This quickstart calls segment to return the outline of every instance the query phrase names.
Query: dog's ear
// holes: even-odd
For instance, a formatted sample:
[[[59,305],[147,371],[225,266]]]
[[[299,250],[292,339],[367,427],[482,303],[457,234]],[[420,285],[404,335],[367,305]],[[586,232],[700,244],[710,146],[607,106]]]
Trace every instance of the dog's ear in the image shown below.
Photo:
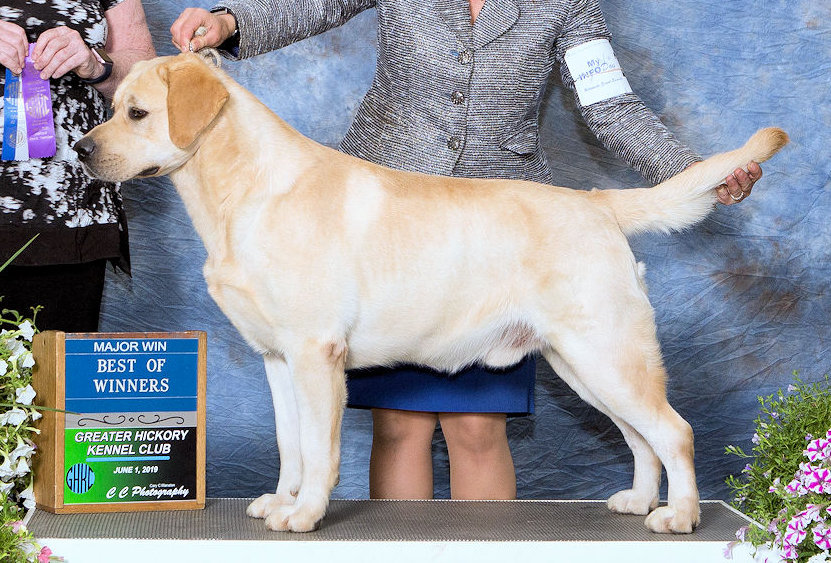
[[[207,65],[193,55],[183,55],[184,60],[178,60],[166,69],[166,79],[168,87],[167,102],[168,110],[169,134],[172,141],[178,148],[184,148],[192,144],[205,129],[213,122],[228,99],[229,93],[221,81]]]

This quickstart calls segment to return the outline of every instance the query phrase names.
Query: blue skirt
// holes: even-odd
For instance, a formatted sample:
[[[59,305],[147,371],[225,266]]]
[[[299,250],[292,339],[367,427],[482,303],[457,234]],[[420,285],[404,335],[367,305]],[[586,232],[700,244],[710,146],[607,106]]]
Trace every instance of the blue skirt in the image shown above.
[[[420,366],[404,365],[391,368],[380,367],[347,371],[348,406],[355,408],[380,408],[426,412],[455,412],[504,413],[515,416],[531,414],[534,410],[535,361],[532,355],[512,367],[501,369],[490,369],[475,365],[452,375]]]

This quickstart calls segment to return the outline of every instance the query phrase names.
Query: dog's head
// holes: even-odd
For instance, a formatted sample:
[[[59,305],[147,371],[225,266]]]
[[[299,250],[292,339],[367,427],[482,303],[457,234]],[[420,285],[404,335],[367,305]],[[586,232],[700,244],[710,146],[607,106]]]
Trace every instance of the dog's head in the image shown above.
[[[114,113],[111,119],[93,129],[73,147],[89,176],[112,182],[123,181],[137,177],[159,176],[168,174],[184,164],[198,149],[202,135],[211,128],[229,97],[229,93],[218,74],[202,56],[187,53],[173,57],[164,57],[136,63],[117,90],[113,100]]]

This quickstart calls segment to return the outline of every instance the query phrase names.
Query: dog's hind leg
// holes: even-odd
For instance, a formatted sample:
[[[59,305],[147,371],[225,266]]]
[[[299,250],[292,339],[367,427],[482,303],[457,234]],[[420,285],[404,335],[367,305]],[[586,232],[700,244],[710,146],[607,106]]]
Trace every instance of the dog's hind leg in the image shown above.
[[[645,515],[657,507],[662,465],[660,460],[651,447],[637,430],[608,410],[576,376],[571,368],[556,352],[549,348],[541,352],[559,377],[565,382],[584,400],[608,416],[619,428],[634,457],[634,473],[632,489],[620,491],[608,499],[607,505],[612,512]]]
[[[551,342],[565,362],[572,367],[577,385],[593,397],[602,410],[609,413],[639,433],[657,455],[666,469],[668,484],[668,505],[656,508],[648,515],[645,522],[648,528],[658,533],[690,533],[699,521],[698,493],[696,485],[693,458],[693,436],[691,427],[670,406],[665,397],[665,373],[657,351],[658,345],[653,339],[643,337],[651,328],[643,324],[651,315],[651,310],[641,312],[640,323],[632,321],[631,311],[625,315],[601,316],[611,322],[614,330],[602,329],[594,321],[574,323],[586,327],[583,331],[566,329],[551,335]],[[653,482],[656,470],[650,461],[642,473],[644,479]],[[646,496],[644,486],[651,490],[652,484],[641,485],[636,494]],[[614,504],[626,499],[615,499]],[[634,493],[623,493],[630,497]]]
[[[302,481],[302,459],[299,439],[300,431],[297,407],[291,375],[288,366],[283,358],[273,354],[265,354],[263,358],[267,377],[271,392],[275,416],[277,441],[280,460],[279,476],[276,493],[262,495],[248,506],[247,513],[251,517],[264,518],[281,506],[292,505],[299,492]]]
[[[276,507],[266,518],[267,528],[279,531],[307,532],[317,528],[327,509],[330,494],[337,482],[340,453],[340,428],[346,400],[345,368],[346,348],[344,341],[322,341],[314,339],[306,339],[293,348],[294,352],[286,355],[291,373],[299,423],[299,445],[302,462],[302,485],[293,505]]]

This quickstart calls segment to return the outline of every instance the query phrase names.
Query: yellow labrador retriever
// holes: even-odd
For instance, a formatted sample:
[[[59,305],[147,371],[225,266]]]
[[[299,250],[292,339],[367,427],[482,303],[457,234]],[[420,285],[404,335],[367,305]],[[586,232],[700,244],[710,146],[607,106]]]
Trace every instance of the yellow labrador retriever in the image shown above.
[[[512,365],[528,354],[539,350],[563,380],[618,425],[635,456],[634,486],[611,496],[607,505],[614,512],[647,514],[646,525],[655,532],[689,533],[699,521],[691,428],[668,404],[653,311],[626,236],[638,232],[680,230],[701,221],[713,208],[716,186],[737,167],[767,160],[788,141],[784,131],[768,128],[755,134],[743,148],[716,156],[651,189],[582,191],[521,181],[456,179],[391,170],[335,151],[300,135],[227,75],[194,54],[138,62],[115,94],[113,119],[94,129],[74,147],[90,175],[110,182],[168,174],[182,198],[208,253],[204,273],[210,294],[252,347],[262,354],[273,397],[281,465],[276,493],[258,497],[247,510],[274,530],[308,531],[315,529],[327,509],[329,495],[338,478],[340,427],[346,396],[344,369],[407,362],[453,372],[476,362],[495,367]],[[662,463],[668,475],[668,504],[657,507]]]

